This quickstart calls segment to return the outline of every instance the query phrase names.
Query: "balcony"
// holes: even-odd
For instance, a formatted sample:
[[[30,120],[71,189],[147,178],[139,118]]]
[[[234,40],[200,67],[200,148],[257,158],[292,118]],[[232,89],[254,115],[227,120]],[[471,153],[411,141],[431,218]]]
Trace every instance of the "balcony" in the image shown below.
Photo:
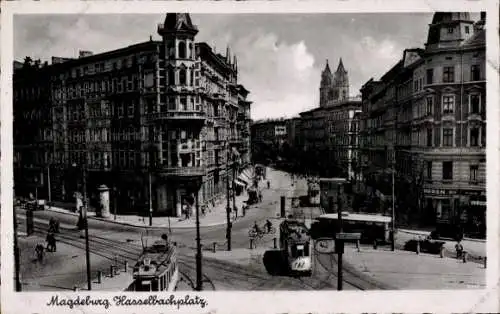
[[[485,120],[486,117],[484,112],[481,113],[477,112],[470,112],[467,117],[467,120],[470,121],[481,121]]]
[[[159,168],[158,171],[160,174],[164,174],[171,177],[196,177],[205,175],[206,170],[205,167],[166,167],[162,168]]]
[[[229,143],[232,144],[241,144],[243,142],[242,139],[243,138],[231,138],[230,140],[229,138]]]
[[[150,120],[196,120],[203,121],[207,118],[206,117],[205,113],[202,111],[183,111],[171,110],[164,112],[160,112],[149,114],[148,116]]]

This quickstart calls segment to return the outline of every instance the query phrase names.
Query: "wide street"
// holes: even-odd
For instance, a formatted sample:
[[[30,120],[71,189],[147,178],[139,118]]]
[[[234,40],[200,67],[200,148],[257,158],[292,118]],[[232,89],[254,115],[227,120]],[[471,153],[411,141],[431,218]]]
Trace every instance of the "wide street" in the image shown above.
[[[76,285],[86,287],[85,256],[85,242],[76,229],[77,217],[50,211],[36,211],[35,216],[36,236],[20,237],[19,243],[21,254],[21,276],[24,290],[71,289]],[[331,272],[336,263],[328,255],[316,259],[316,271],[312,277],[296,278],[270,275],[263,269],[247,267],[218,259],[208,258],[206,253],[203,260],[204,289],[217,290],[219,285],[227,289],[248,290],[287,289],[297,290],[308,289],[336,289],[336,270]],[[141,236],[154,237],[170,231],[161,227],[149,229],[122,225],[99,220],[89,219],[89,236],[92,273],[95,277],[98,270],[106,271],[115,259],[122,263],[126,260],[132,265],[142,251]],[[271,190],[263,189],[263,202],[251,207],[246,216],[234,221],[232,231],[232,250],[247,249],[249,245],[248,230],[256,221],[262,226],[267,219],[272,219],[276,228],[279,222],[276,218],[280,195],[290,195],[286,191],[291,188],[290,177],[282,172],[273,171],[268,175],[272,185]],[[171,229],[171,239],[177,243],[180,254],[180,270],[183,277],[188,283],[195,279],[195,228],[194,228]],[[46,254],[47,258],[41,263],[34,261],[34,246],[38,243],[43,243],[50,217],[59,219],[61,226],[61,233],[57,235],[58,243],[58,252]],[[217,250],[226,250],[226,224],[201,228],[202,243],[206,250],[213,247],[213,243],[217,242]],[[376,288],[373,283],[348,274],[345,277],[344,289],[359,289]],[[18,210],[18,222],[20,226],[25,223],[23,210]],[[272,242],[272,238],[267,238],[267,243]]]
[[[337,281],[337,256],[314,254],[313,276],[296,278],[285,276],[274,276],[268,273],[263,264],[262,253],[273,246],[273,236],[269,235],[257,243],[257,250],[249,250],[248,230],[256,220],[260,226],[269,218],[277,228],[280,221],[276,216],[279,211],[279,199],[280,195],[293,196],[304,195],[306,183],[303,179],[296,181],[292,188],[290,176],[282,172],[270,171],[271,189],[263,189],[263,202],[250,207],[245,217],[241,217],[233,222],[232,235],[232,251],[227,253],[226,232],[226,224],[200,228],[203,250],[203,272],[204,290],[301,290],[336,289]],[[19,244],[21,255],[21,280],[25,291],[71,289],[75,286],[86,288],[85,242],[76,228],[77,216],[49,211],[37,211],[34,218],[36,235],[28,237],[19,236]],[[98,270],[106,272],[115,260],[121,265],[126,261],[132,266],[142,251],[141,238],[159,237],[163,233],[169,234],[168,228],[151,228],[137,227],[89,218],[89,240],[92,274],[94,281]],[[376,260],[370,260],[372,272],[366,273],[367,266],[364,261],[372,255],[363,247],[363,255],[346,254],[347,261],[344,265],[344,289],[385,289],[396,288],[404,283],[411,286],[411,282],[400,279],[396,280],[381,273],[377,274],[377,260],[397,261],[399,259],[389,256],[390,252],[384,253]],[[193,228],[172,228],[170,238],[177,243],[179,250],[179,269],[184,282],[181,289],[191,289],[196,278],[195,257],[196,246],[195,241],[196,230],[193,223]],[[43,243],[50,217],[59,219],[61,226],[61,233],[57,234],[58,244],[57,252],[48,252],[43,262],[37,262],[34,258],[34,246],[38,243]],[[25,223],[23,210],[18,210],[18,229],[22,230]],[[455,265],[454,273],[466,273],[471,266]],[[409,280],[428,280],[425,272]],[[422,264],[417,259],[409,259],[410,263]],[[216,242],[216,253],[210,252]],[[423,255],[420,261],[431,258]],[[98,290],[100,285],[95,285],[93,289]],[[451,259],[444,259],[448,264]],[[374,280],[374,273],[378,280]]]

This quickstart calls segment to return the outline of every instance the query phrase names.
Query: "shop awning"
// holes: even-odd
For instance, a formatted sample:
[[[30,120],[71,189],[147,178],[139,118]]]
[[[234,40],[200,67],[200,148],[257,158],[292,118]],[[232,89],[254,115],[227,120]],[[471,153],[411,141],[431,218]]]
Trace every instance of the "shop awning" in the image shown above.
[[[235,182],[235,184],[239,185],[244,187],[248,185],[248,183],[244,181],[239,179],[240,178],[236,178],[234,182]]]
[[[248,168],[244,170],[243,170],[237,179],[244,182],[248,185],[250,185],[251,184],[254,177],[254,169],[252,168]]]
[[[471,202],[470,200],[470,205],[475,206],[487,206],[487,203],[484,201],[472,200]]]

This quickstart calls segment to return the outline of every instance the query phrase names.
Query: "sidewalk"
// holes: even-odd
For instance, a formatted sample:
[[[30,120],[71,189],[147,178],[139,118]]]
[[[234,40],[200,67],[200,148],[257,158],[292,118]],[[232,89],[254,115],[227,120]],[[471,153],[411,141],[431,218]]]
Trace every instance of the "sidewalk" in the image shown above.
[[[194,215],[187,219],[179,217],[152,217],[152,226],[149,226],[149,217],[144,217],[136,215],[116,215],[116,217],[112,214],[107,218],[96,217],[96,213],[88,211],[88,218],[114,223],[138,227],[153,228],[172,228],[176,229],[187,228],[196,228],[196,216]],[[213,208],[206,212],[204,216],[200,214],[200,227],[209,227],[227,224],[226,202],[224,201],[218,204]],[[239,196],[236,196],[236,205],[238,208],[238,214],[240,218],[242,214],[242,202],[248,198],[247,193],[243,193]],[[56,212],[77,216],[80,215],[70,210],[58,207],[46,207],[46,210]],[[231,212],[231,220],[235,221],[234,212]]]
[[[374,250],[373,248],[362,247],[359,253],[354,247],[345,247],[345,253],[343,256],[346,263],[357,271],[364,273],[378,281],[389,285],[397,289],[457,289],[484,288],[486,285],[486,270],[482,265],[475,263],[463,263],[462,261],[450,258],[441,258],[437,255],[419,254],[403,251],[392,251],[385,249]]]
[[[471,239],[465,238],[462,242],[465,251],[466,251],[471,255],[475,257],[486,257],[487,253],[486,241],[484,240]],[[420,237],[425,238],[431,233],[427,231],[412,230],[402,229],[398,229],[398,232],[396,236],[396,241],[403,245],[407,241]],[[456,241],[448,240],[438,240],[445,242],[445,248],[446,250],[454,253]]]
[[[76,287],[80,290],[87,290],[86,264],[85,251],[59,241],[56,252],[46,252],[44,258],[41,262],[35,260],[34,248],[37,243],[45,244],[44,239],[36,234],[28,237],[20,236],[19,241],[21,272],[21,280],[24,291],[45,291],[72,290]],[[132,269],[130,266],[127,273],[124,272],[123,266],[120,267],[118,275],[112,278],[109,276],[110,270],[108,266],[112,264],[108,260],[99,255],[91,254],[92,276],[92,289],[98,291],[124,291],[133,282],[132,273]],[[97,283],[97,270],[103,271],[101,284]]]

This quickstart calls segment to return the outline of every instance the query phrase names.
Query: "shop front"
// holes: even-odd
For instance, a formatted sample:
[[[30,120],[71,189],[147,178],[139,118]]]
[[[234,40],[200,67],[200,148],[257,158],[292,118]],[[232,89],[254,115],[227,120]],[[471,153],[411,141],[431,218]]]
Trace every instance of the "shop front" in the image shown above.
[[[486,216],[486,200],[485,191],[436,188],[424,188],[424,198],[425,196],[424,208],[422,208],[422,220],[427,225],[452,225],[459,226],[467,234],[475,234],[479,235],[485,232]]]

